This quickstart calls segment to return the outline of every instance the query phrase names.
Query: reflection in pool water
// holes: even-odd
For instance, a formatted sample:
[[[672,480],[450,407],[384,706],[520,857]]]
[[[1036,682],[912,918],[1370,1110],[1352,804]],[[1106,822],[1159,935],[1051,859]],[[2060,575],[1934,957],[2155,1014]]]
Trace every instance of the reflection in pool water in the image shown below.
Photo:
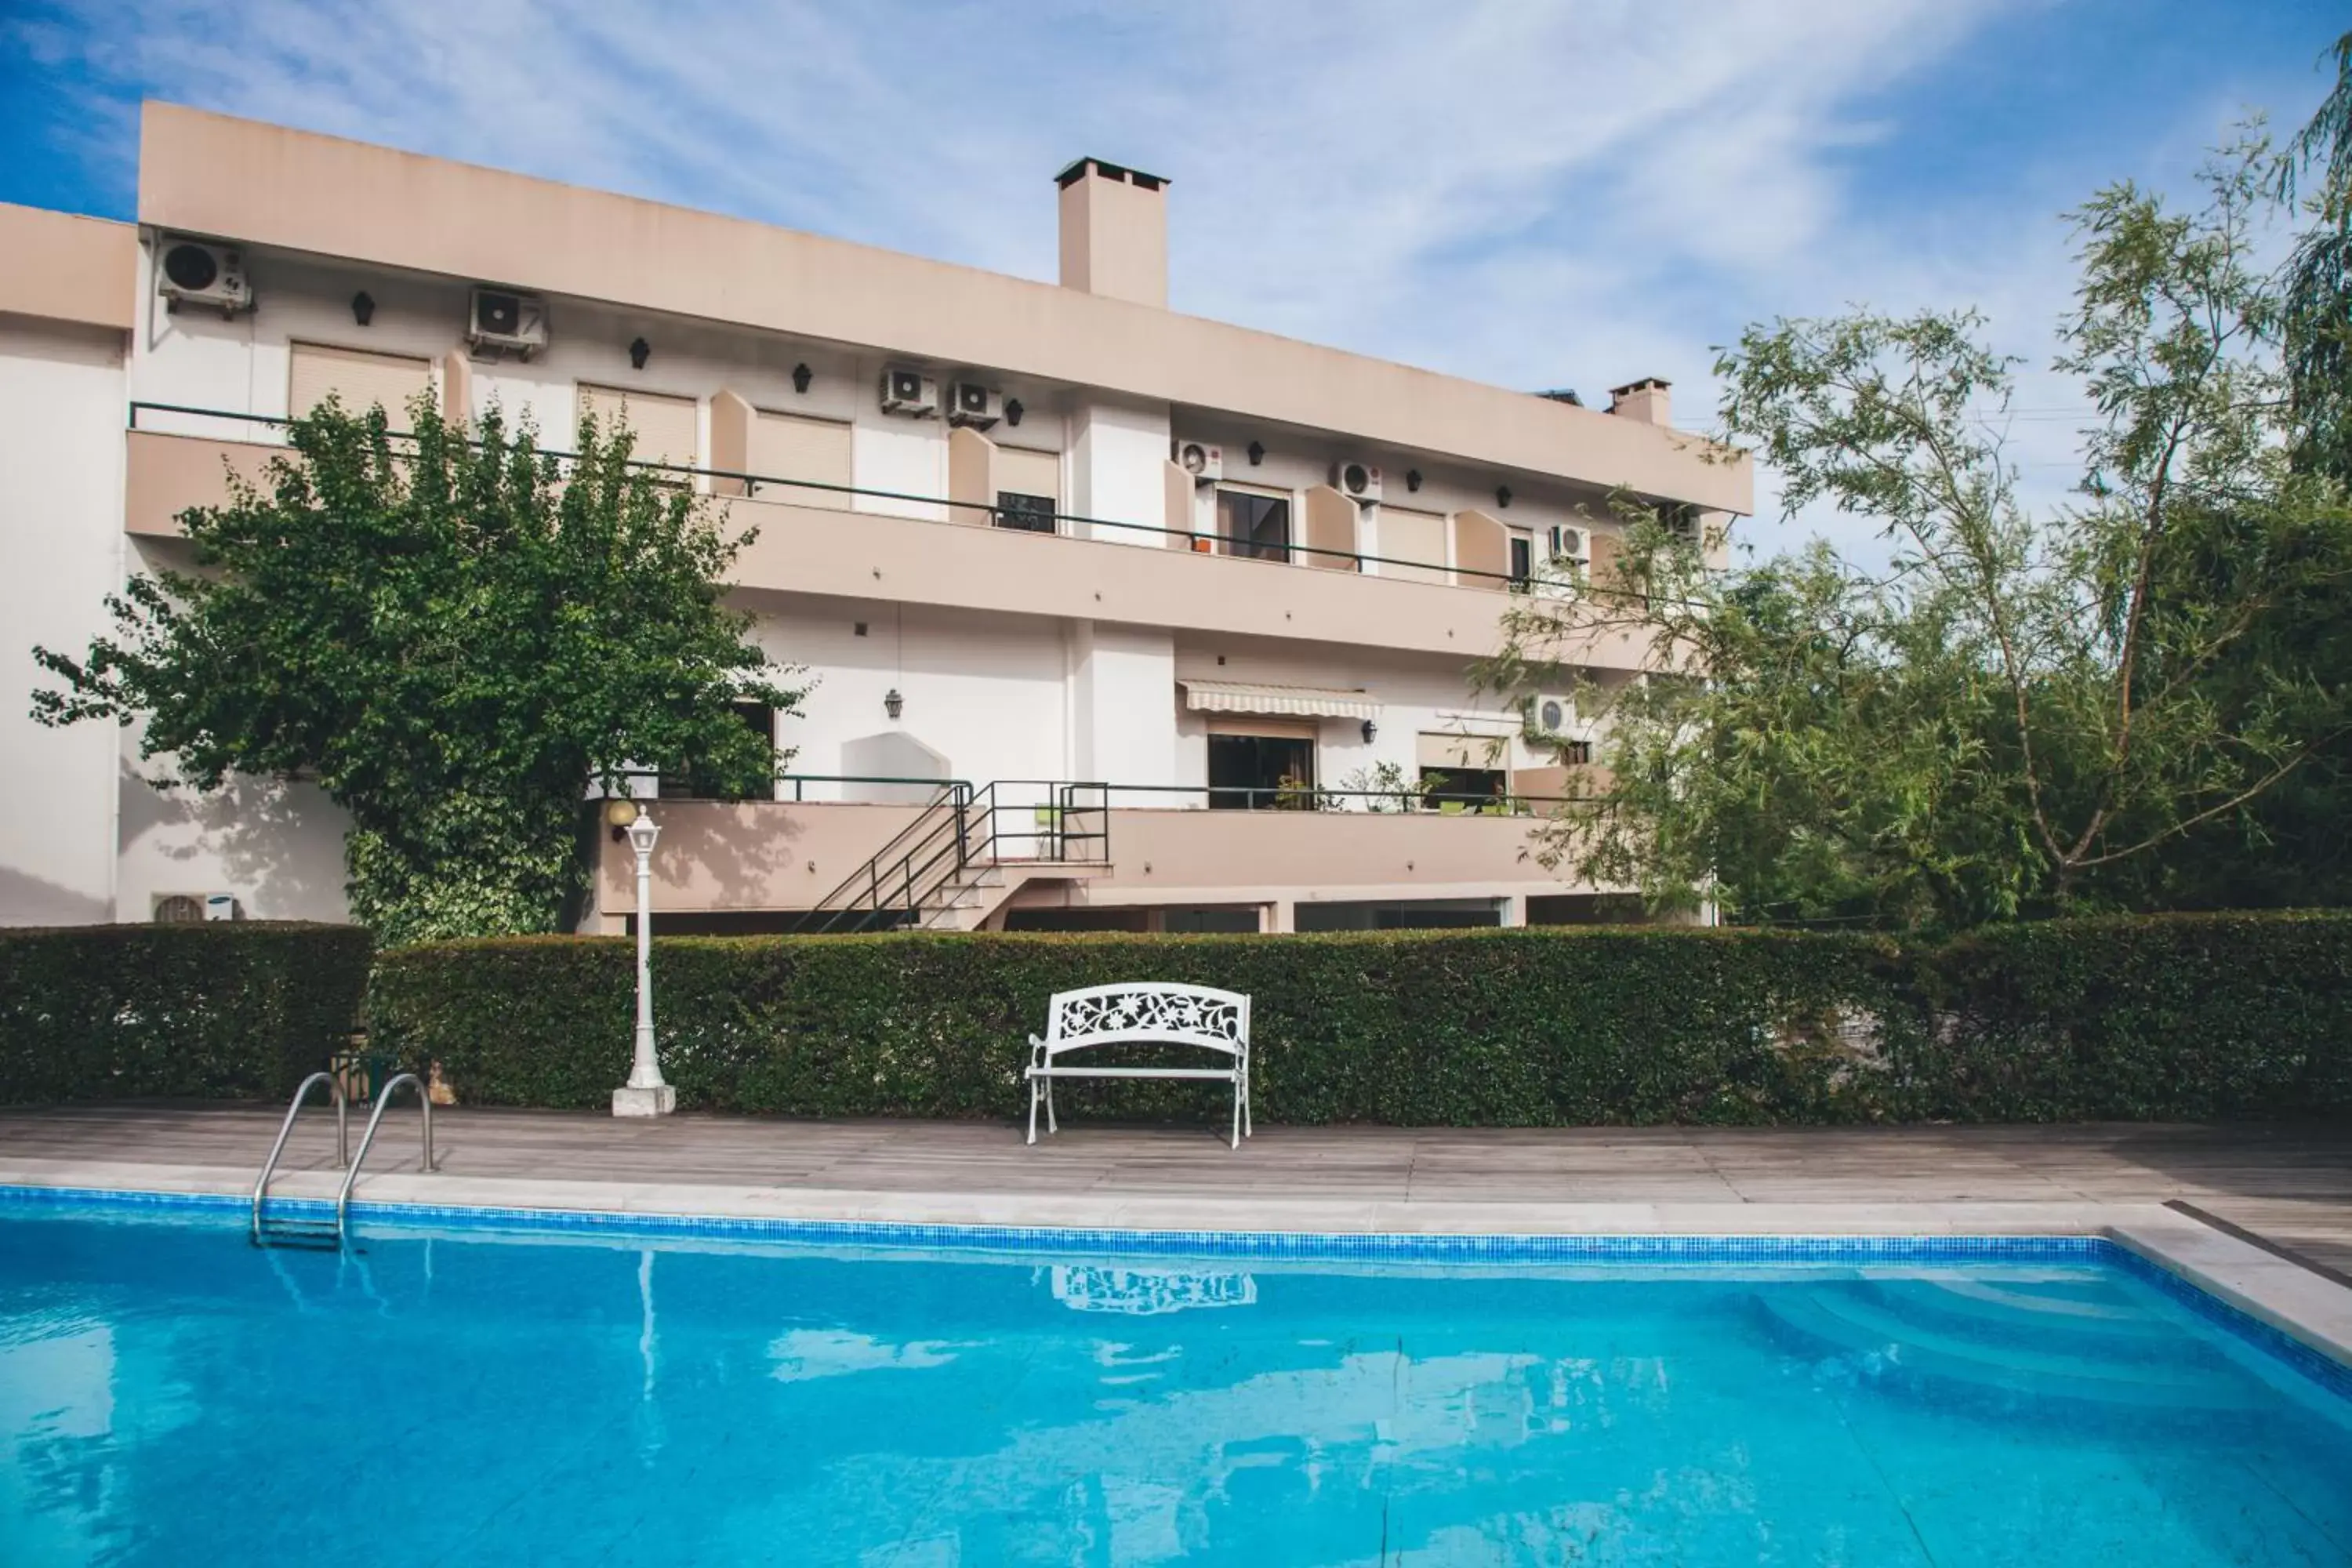
[[[2095,1267],[1752,1273],[1423,1269],[835,1253],[659,1240],[371,1232],[362,1256],[254,1251],[235,1224],[16,1211],[0,1225],[0,1562],[841,1563],[2087,1563],[2128,1553],[2137,1563],[2338,1562],[2352,1549],[2352,1426],[2340,1402],[2210,1331],[2138,1280]]]

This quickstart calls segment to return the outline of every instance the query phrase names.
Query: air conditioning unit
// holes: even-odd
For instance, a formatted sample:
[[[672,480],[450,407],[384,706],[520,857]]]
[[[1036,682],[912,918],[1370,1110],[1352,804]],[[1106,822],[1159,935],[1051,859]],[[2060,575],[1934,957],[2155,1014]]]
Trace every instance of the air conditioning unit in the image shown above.
[[[1003,414],[1002,398],[999,392],[977,382],[955,382],[948,389],[948,420],[950,425],[985,430],[997,424]]]
[[[1222,481],[1223,465],[1222,448],[1218,444],[1180,440],[1171,444],[1171,459],[1188,473],[1196,486],[1216,483]]]
[[[937,417],[940,412],[938,382],[916,370],[894,367],[883,371],[880,385],[880,405],[883,412],[918,418]]]
[[[471,294],[467,341],[475,354],[497,359],[509,355],[526,361],[548,344],[547,316],[543,301],[536,297],[491,288],[476,288]]]
[[[1589,536],[1585,531],[1562,525],[1553,525],[1547,531],[1548,562],[1568,562],[1581,565],[1589,564]]]
[[[1573,694],[1550,693],[1537,695],[1529,703],[1528,726],[1531,738],[1555,740],[1580,738],[1584,730]]]
[[[1377,467],[1355,461],[1341,461],[1331,466],[1331,485],[1361,506],[1378,502],[1382,497],[1382,471]]]
[[[156,289],[167,301],[167,310],[175,310],[184,303],[218,309],[225,318],[253,309],[254,301],[241,251],[233,247],[169,237],[161,243]]]

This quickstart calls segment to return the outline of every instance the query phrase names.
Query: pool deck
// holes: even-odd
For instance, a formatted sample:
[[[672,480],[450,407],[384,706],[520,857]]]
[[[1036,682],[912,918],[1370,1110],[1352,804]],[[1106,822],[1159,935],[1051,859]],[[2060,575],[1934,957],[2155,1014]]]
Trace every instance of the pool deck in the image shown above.
[[[373,1202],[934,1224],[1336,1232],[1715,1235],[2106,1234],[2352,1366],[2352,1132],[2332,1128],[2150,1126],[1494,1130],[1266,1127],[1236,1153],[1204,1130],[1073,1125],[1029,1148],[1017,1127],[984,1122],[791,1121],[694,1115],[636,1121],[585,1113],[443,1109],[435,1117],[440,1172],[421,1173],[415,1112],[404,1103],[390,1112],[356,1195]],[[142,1104],[0,1111],[0,1184],[247,1194],[282,1111],[242,1105]],[[313,1108],[298,1129],[272,1192],[331,1196],[338,1184],[331,1116]]]

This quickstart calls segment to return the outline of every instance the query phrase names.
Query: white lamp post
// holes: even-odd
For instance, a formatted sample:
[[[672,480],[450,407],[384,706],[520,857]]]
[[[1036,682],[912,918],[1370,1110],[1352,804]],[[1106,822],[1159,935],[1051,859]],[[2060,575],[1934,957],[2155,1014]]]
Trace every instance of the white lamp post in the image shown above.
[[[662,1079],[657,1061],[654,1032],[650,965],[651,858],[660,830],[641,805],[625,830],[636,858],[636,1015],[633,1066],[626,1085],[613,1091],[613,1111],[615,1116],[661,1116],[675,1110],[675,1089]]]

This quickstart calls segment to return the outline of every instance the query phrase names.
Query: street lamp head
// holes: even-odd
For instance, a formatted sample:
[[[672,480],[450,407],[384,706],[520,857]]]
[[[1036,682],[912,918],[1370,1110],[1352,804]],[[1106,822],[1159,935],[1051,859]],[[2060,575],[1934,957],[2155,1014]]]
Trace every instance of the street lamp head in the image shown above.
[[[660,830],[648,813],[639,806],[637,816],[627,828],[627,836],[635,853],[641,856],[649,856],[654,848]]]

